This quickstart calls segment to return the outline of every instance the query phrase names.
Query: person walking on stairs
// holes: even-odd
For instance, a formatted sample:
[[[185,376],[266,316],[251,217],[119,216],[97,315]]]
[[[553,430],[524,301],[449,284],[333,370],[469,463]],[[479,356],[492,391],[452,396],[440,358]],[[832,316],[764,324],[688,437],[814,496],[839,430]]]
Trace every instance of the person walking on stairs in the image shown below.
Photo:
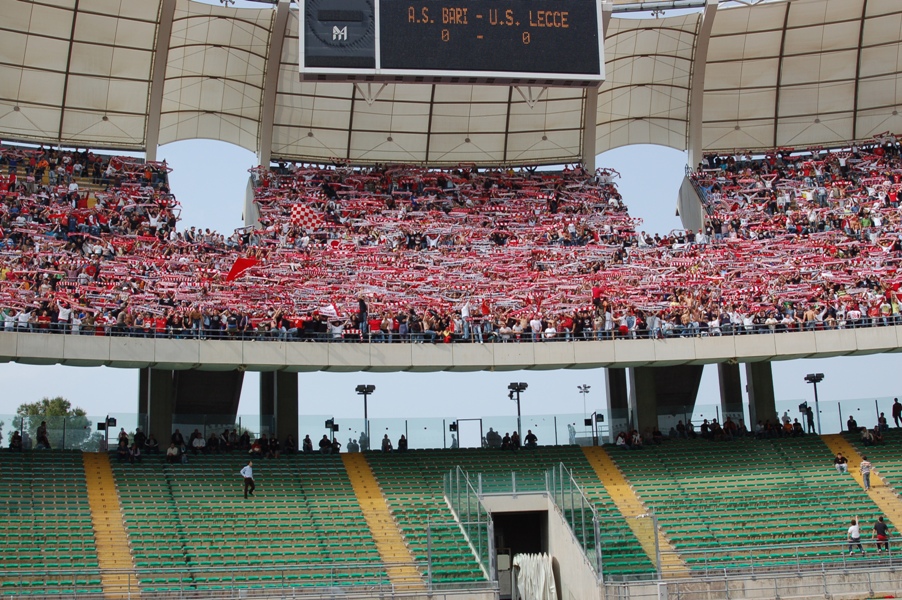
[[[876,539],[876,547],[878,554],[882,549],[889,553],[888,535],[889,527],[885,522],[883,516],[879,516],[877,521],[874,526],[874,536]]]
[[[870,475],[873,469],[873,465],[869,462],[867,456],[862,456],[862,460],[859,467],[863,480],[865,491],[869,491],[870,487]]]
[[[247,465],[241,469],[240,474],[244,479],[244,498],[247,499],[249,495],[254,497],[255,485],[254,478],[253,476],[252,461],[249,461]]]
[[[851,525],[848,529],[848,534],[849,554],[851,557],[854,553],[854,548],[856,545],[862,556],[865,555],[860,538],[860,528],[858,524],[858,517],[851,519]]]

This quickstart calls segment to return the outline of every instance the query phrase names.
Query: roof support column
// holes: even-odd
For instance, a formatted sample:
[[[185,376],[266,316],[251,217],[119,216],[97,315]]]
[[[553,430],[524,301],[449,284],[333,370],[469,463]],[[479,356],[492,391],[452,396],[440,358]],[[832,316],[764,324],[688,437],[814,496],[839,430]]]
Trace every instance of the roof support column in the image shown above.
[[[160,16],[154,56],[145,133],[145,156],[147,160],[154,162],[157,158],[157,149],[159,144],[161,113],[166,71],[176,0],[162,0],[160,7]]]
[[[597,142],[597,121],[598,91],[600,86],[586,87],[583,109],[583,124],[581,157],[584,168],[590,172],[594,172],[596,167]],[[613,13],[613,2],[606,0],[602,1],[602,35],[606,36]]]
[[[257,157],[259,165],[268,166],[271,159],[275,107],[277,95],[282,53],[290,6],[290,0],[279,0],[275,13],[273,27],[270,39],[269,52],[265,69],[263,96],[261,106],[261,114],[258,137]]]
[[[693,168],[701,161],[703,153],[703,103],[707,57],[711,33],[718,6],[718,0],[707,0],[700,24],[696,42],[695,55],[692,63],[693,67],[690,86],[688,130],[688,164]]]
[[[590,173],[594,173],[596,166],[596,135],[597,121],[598,89],[597,85],[585,89],[583,122],[582,147],[581,151],[582,155],[582,162],[585,169]]]

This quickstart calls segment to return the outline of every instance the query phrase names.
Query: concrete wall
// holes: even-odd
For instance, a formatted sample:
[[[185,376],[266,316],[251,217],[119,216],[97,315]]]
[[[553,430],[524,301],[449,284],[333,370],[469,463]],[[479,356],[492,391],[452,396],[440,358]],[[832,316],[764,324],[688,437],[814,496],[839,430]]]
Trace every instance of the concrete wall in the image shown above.
[[[595,573],[565,520],[546,493],[529,493],[514,496],[495,494],[481,496],[481,501],[491,513],[510,512],[546,511],[548,515],[548,544],[547,553],[553,558],[555,565],[555,572],[559,574],[558,584],[561,600],[591,600],[600,598],[601,591]]]
[[[892,568],[866,567],[857,567],[846,570],[838,568],[822,572],[772,574],[757,572],[752,576],[735,576],[728,578],[696,578],[655,582],[605,585],[603,590],[605,598],[621,600],[656,600],[677,598],[684,600],[772,599],[778,597],[783,599],[814,600],[849,598],[856,599],[871,597],[899,597],[902,592],[902,572]]]
[[[595,571],[591,567],[586,557],[569,526],[559,511],[549,499],[550,508],[548,514],[549,547],[548,552],[555,564],[555,572],[560,568],[559,600],[590,600],[600,598],[598,582]]]
[[[704,224],[704,219],[706,214],[699,196],[697,192],[687,176],[684,178],[678,193],[677,206],[677,211],[684,229],[695,231],[703,228]]]
[[[688,364],[710,364],[728,361],[749,362],[855,355],[902,351],[902,326],[865,329],[657,340],[633,340],[533,343],[457,344],[399,344],[301,343],[181,340],[39,334],[0,333],[0,363],[13,361],[31,364],[64,364],[78,366],[110,366],[122,368],[195,369],[205,370],[300,371],[458,371],[660,366]]]

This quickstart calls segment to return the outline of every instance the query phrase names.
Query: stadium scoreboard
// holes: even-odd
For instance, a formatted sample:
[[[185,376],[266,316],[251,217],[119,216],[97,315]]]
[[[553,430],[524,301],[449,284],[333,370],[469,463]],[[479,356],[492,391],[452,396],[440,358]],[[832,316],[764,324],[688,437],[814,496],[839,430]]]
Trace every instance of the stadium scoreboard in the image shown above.
[[[320,0],[301,0],[299,38],[301,80],[326,81],[520,84],[570,86],[597,86],[604,80],[604,66],[601,0]]]

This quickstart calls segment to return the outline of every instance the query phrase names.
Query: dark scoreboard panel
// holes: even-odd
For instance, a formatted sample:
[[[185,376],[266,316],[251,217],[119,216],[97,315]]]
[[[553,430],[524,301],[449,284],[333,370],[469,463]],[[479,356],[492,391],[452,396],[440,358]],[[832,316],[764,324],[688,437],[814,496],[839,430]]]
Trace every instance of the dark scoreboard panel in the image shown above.
[[[301,78],[307,80],[395,81],[443,81],[469,83],[525,83],[551,85],[597,85],[603,80],[604,70],[601,0],[304,0],[301,33]]]

